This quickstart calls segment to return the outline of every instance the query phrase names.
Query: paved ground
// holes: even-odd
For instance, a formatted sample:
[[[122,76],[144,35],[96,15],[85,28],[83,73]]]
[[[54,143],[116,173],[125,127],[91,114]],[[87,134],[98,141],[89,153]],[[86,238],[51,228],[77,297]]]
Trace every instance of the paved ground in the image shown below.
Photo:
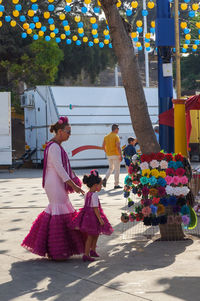
[[[89,301],[104,300],[125,301],[134,300],[138,301],[147,300],[182,300],[193,301],[200,300],[199,294],[200,274],[200,240],[196,239],[178,242],[167,242],[149,241],[137,239],[137,234],[130,240],[127,235],[122,235],[123,228],[120,222],[120,218],[125,202],[121,191],[113,190],[113,176],[109,181],[107,188],[101,192],[101,202],[106,213],[115,229],[114,234],[110,237],[101,236],[98,243],[98,251],[101,256],[98,261],[89,264],[81,262],[81,256],[74,257],[65,262],[54,262],[39,258],[23,249],[20,244],[30,228],[31,223],[47,204],[47,198],[41,186],[41,170],[29,170],[25,169],[10,173],[0,170],[0,218],[1,222],[0,233],[0,261],[1,265],[0,280],[0,301],[30,301],[40,300],[55,301]],[[83,197],[76,195],[72,195],[71,200],[76,209],[83,205]],[[121,178],[121,185],[125,176],[125,169],[122,169]],[[86,171],[80,170],[76,173],[81,175]],[[101,173],[106,173],[102,168]]]

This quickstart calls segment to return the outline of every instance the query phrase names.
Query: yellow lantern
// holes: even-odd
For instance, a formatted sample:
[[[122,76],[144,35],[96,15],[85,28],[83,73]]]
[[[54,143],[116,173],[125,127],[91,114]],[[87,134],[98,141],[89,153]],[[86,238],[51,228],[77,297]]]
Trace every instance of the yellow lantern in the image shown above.
[[[97,30],[95,29],[92,30],[92,35],[96,35],[97,34]]]
[[[2,27],[2,21],[0,21],[0,27]]]
[[[187,3],[182,3],[181,5],[181,9],[184,10],[186,10],[188,7]]]
[[[138,2],[136,1],[132,1],[131,4],[132,8],[137,8],[138,6]]]
[[[191,35],[190,34],[186,34],[185,37],[186,40],[190,40],[191,39]]]
[[[146,33],[145,37],[148,39],[150,39],[151,35],[150,33]]]
[[[31,0],[32,4],[33,3],[37,2],[37,0]]]
[[[197,49],[197,45],[196,44],[192,46],[193,49]]]
[[[188,48],[188,44],[183,44],[183,48],[186,49]]]
[[[81,34],[85,31],[84,30],[83,28],[78,28],[78,33]]]
[[[141,20],[138,20],[136,23],[137,27],[142,27],[143,23]]]
[[[42,25],[41,22],[38,22],[35,24],[37,29],[41,28]]]
[[[151,27],[154,28],[155,28],[155,21],[152,21],[151,23]]]
[[[104,44],[107,44],[105,45],[109,44],[110,41],[107,39],[105,39],[104,42]]]
[[[97,38],[95,38],[94,41],[95,44],[98,44],[99,43],[99,39]]]
[[[136,47],[141,47],[141,43],[139,42],[137,42],[136,45]]]
[[[149,1],[147,5],[149,9],[153,9],[155,5],[153,1]]]
[[[200,28],[200,22],[196,22],[196,27],[199,28]]]
[[[84,3],[87,5],[91,3],[91,0],[84,0]]]
[[[80,16],[75,16],[74,20],[76,21],[74,22],[78,22],[76,23],[80,22],[81,19]]]
[[[64,20],[66,16],[64,15],[66,14],[62,13],[59,15],[60,20]]]
[[[13,4],[18,4],[19,2],[19,0],[12,0]]]
[[[51,38],[55,38],[56,34],[53,32],[51,32],[50,35]]]
[[[145,43],[145,47],[147,48],[150,47],[150,43]]]
[[[64,26],[64,30],[67,31],[71,30],[70,29],[70,27],[71,26],[68,25]]]
[[[50,13],[48,12],[44,12],[44,18],[47,19],[50,17]]]
[[[19,15],[19,11],[15,10],[14,9],[13,14],[14,17],[18,17]]]
[[[49,3],[53,3],[55,1],[53,0],[48,0]]]
[[[195,11],[197,11],[199,7],[199,4],[198,3],[194,3],[193,5],[192,3],[192,9]]]
[[[116,5],[118,8],[121,7],[121,3],[122,4],[120,0],[118,0],[117,4]]]
[[[66,39],[66,35],[65,34],[61,34],[60,37],[62,40]]]
[[[24,22],[23,27],[26,31],[29,27],[29,24],[28,23],[25,23]]]
[[[38,34],[41,38],[44,34],[44,32],[40,30],[38,33]]]
[[[34,15],[34,11],[32,10],[28,10],[28,15],[29,17],[33,17]]]
[[[3,15],[3,12],[0,12],[0,17],[4,16]]]
[[[84,43],[88,42],[88,37],[83,37],[83,42],[86,42]]]
[[[104,35],[109,35],[109,30],[105,29],[103,32]]]
[[[182,29],[185,29],[187,27],[187,23],[185,22],[181,22],[180,26],[181,26]]]
[[[49,27],[52,32],[55,28],[55,25],[53,24],[52,23]]]
[[[96,24],[96,18],[95,17],[91,17],[90,19],[90,23],[94,24],[95,22]]]
[[[14,20],[13,19],[10,23],[11,26],[14,27],[16,26],[16,21]]]
[[[98,7],[99,6],[101,6],[101,4],[100,0],[97,0]]]
[[[136,38],[137,36],[137,32],[131,32],[131,38]]]
[[[79,40],[78,39],[78,38],[75,34],[73,37],[72,35],[72,40],[75,41]]]
[[[30,28],[27,29],[27,34],[32,34],[32,29]]]
[[[72,1],[73,0],[66,0],[66,3],[70,4]]]

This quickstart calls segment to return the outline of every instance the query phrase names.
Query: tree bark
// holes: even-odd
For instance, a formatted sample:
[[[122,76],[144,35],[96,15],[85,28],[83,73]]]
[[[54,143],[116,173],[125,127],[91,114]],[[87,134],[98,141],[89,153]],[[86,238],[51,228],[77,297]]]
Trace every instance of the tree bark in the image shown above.
[[[139,68],[136,56],[134,52],[134,48],[130,37],[128,32],[127,32],[122,19],[116,6],[116,0],[101,0],[101,4],[107,20],[114,50],[119,64],[122,76],[123,85],[125,89],[127,100],[131,118],[133,128],[139,143],[142,153],[155,153],[160,151],[160,146],[157,141],[152,125],[149,114],[143,88],[141,79],[139,73]]]

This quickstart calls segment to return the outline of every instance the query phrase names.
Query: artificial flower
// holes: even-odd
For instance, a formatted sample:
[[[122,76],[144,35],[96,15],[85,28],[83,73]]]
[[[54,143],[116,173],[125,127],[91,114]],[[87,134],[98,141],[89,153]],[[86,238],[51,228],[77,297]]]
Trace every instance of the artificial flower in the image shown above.
[[[143,169],[142,172],[142,176],[144,176],[149,177],[150,173],[150,169]]]
[[[177,202],[177,198],[174,196],[170,196],[170,198],[168,200],[169,205],[174,206],[175,206]]]
[[[132,222],[134,222],[136,218],[136,215],[134,213],[130,213],[129,217],[129,221]]]
[[[169,202],[168,204],[168,199],[166,198],[161,198],[160,201],[160,203],[166,207],[167,205],[168,207]]]
[[[152,160],[149,165],[154,169],[154,168],[158,168],[159,166],[159,162],[156,160]]]
[[[149,216],[151,213],[151,208],[149,207],[145,207],[142,209],[142,213],[144,216],[145,217]]]
[[[152,188],[149,190],[149,194],[153,196],[157,196],[158,192],[159,191],[155,188]]]
[[[190,214],[190,210],[188,206],[187,205],[183,205],[185,206],[182,206],[181,210],[181,214],[184,215],[189,215]]]
[[[173,168],[168,168],[166,171],[166,175],[173,176],[175,175],[175,172]]]
[[[144,162],[140,164],[141,171],[142,170],[149,169],[149,164],[146,162]]]
[[[167,194],[169,195],[173,195],[174,191],[174,188],[171,186],[167,185],[165,189]]]
[[[190,221],[190,217],[187,215],[183,215],[182,217],[182,221],[184,225],[189,225]]]
[[[166,175],[165,180],[168,186],[169,185],[173,182],[173,177],[169,176],[167,176]]]
[[[184,175],[185,173],[185,169],[181,168],[177,168],[175,174],[180,177]]]
[[[170,168],[174,168],[175,167],[175,163],[177,162],[171,161],[168,162],[168,167]]]
[[[180,182],[180,177],[176,176],[174,176],[173,179],[174,186],[175,184],[177,186]]]
[[[149,194],[149,190],[145,185],[142,189],[142,194],[145,196]]]
[[[176,163],[175,161],[175,169],[176,169],[184,167],[182,162],[181,161],[177,161]]]
[[[160,186],[164,186],[163,187],[167,185],[165,184],[167,184],[165,179],[164,178],[160,178],[157,180],[157,184]]]
[[[173,160],[173,157],[171,153],[167,153],[169,154],[165,154],[165,158],[168,162]]]
[[[188,178],[185,176],[184,176],[180,178],[180,182],[184,185],[188,183]]]
[[[152,202],[153,205],[155,205],[159,203],[160,202],[160,198],[153,197]]]
[[[144,206],[150,206],[152,204],[152,200],[150,199],[145,199],[144,202]]]
[[[166,193],[166,192],[165,188],[161,186],[162,187],[158,187],[158,193],[160,196],[164,196]]]
[[[181,210],[180,206],[175,205],[174,207],[173,205],[173,212],[176,213],[180,212],[180,208]]]
[[[145,226],[151,226],[152,224],[152,217],[144,217],[143,222]]]
[[[156,169],[152,169],[151,171],[151,175],[155,177],[156,179],[159,175],[159,171]]]
[[[154,158],[159,161],[166,159],[165,158],[165,154],[161,152],[160,152],[156,154],[155,154]]]
[[[141,177],[140,180],[141,184],[144,185],[148,184],[149,181],[147,177]]]
[[[157,213],[159,215],[163,215],[165,212],[165,208],[162,204],[158,204]]]
[[[153,205],[150,205],[151,210],[152,214],[156,214],[157,210],[157,206],[156,206],[152,204]]]
[[[131,174],[133,173],[133,166],[131,164],[128,169],[128,173]]]
[[[160,171],[159,174],[160,177],[165,178],[166,176],[166,172],[164,171]]]
[[[149,184],[152,185],[152,186],[157,184],[157,180],[156,177],[153,176],[149,178]]]
[[[163,159],[160,163],[160,168],[163,169],[167,169],[168,167],[168,162],[164,160]]]
[[[180,154],[176,154],[178,155],[174,155],[176,156],[174,157],[176,161],[183,161],[184,157]]]

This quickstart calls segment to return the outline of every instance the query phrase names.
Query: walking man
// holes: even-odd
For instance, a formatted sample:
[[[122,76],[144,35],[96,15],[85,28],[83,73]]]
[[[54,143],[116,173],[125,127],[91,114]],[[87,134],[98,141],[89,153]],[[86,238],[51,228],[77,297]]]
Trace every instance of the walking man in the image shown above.
[[[104,139],[102,147],[104,150],[107,156],[109,163],[109,168],[104,179],[103,180],[103,186],[106,187],[106,184],[109,177],[112,173],[114,170],[114,178],[115,182],[114,185],[114,189],[122,188],[119,184],[120,164],[122,160],[122,155],[120,145],[120,139],[118,135],[119,130],[119,126],[117,124],[113,124],[112,127],[112,132],[105,136]]]

